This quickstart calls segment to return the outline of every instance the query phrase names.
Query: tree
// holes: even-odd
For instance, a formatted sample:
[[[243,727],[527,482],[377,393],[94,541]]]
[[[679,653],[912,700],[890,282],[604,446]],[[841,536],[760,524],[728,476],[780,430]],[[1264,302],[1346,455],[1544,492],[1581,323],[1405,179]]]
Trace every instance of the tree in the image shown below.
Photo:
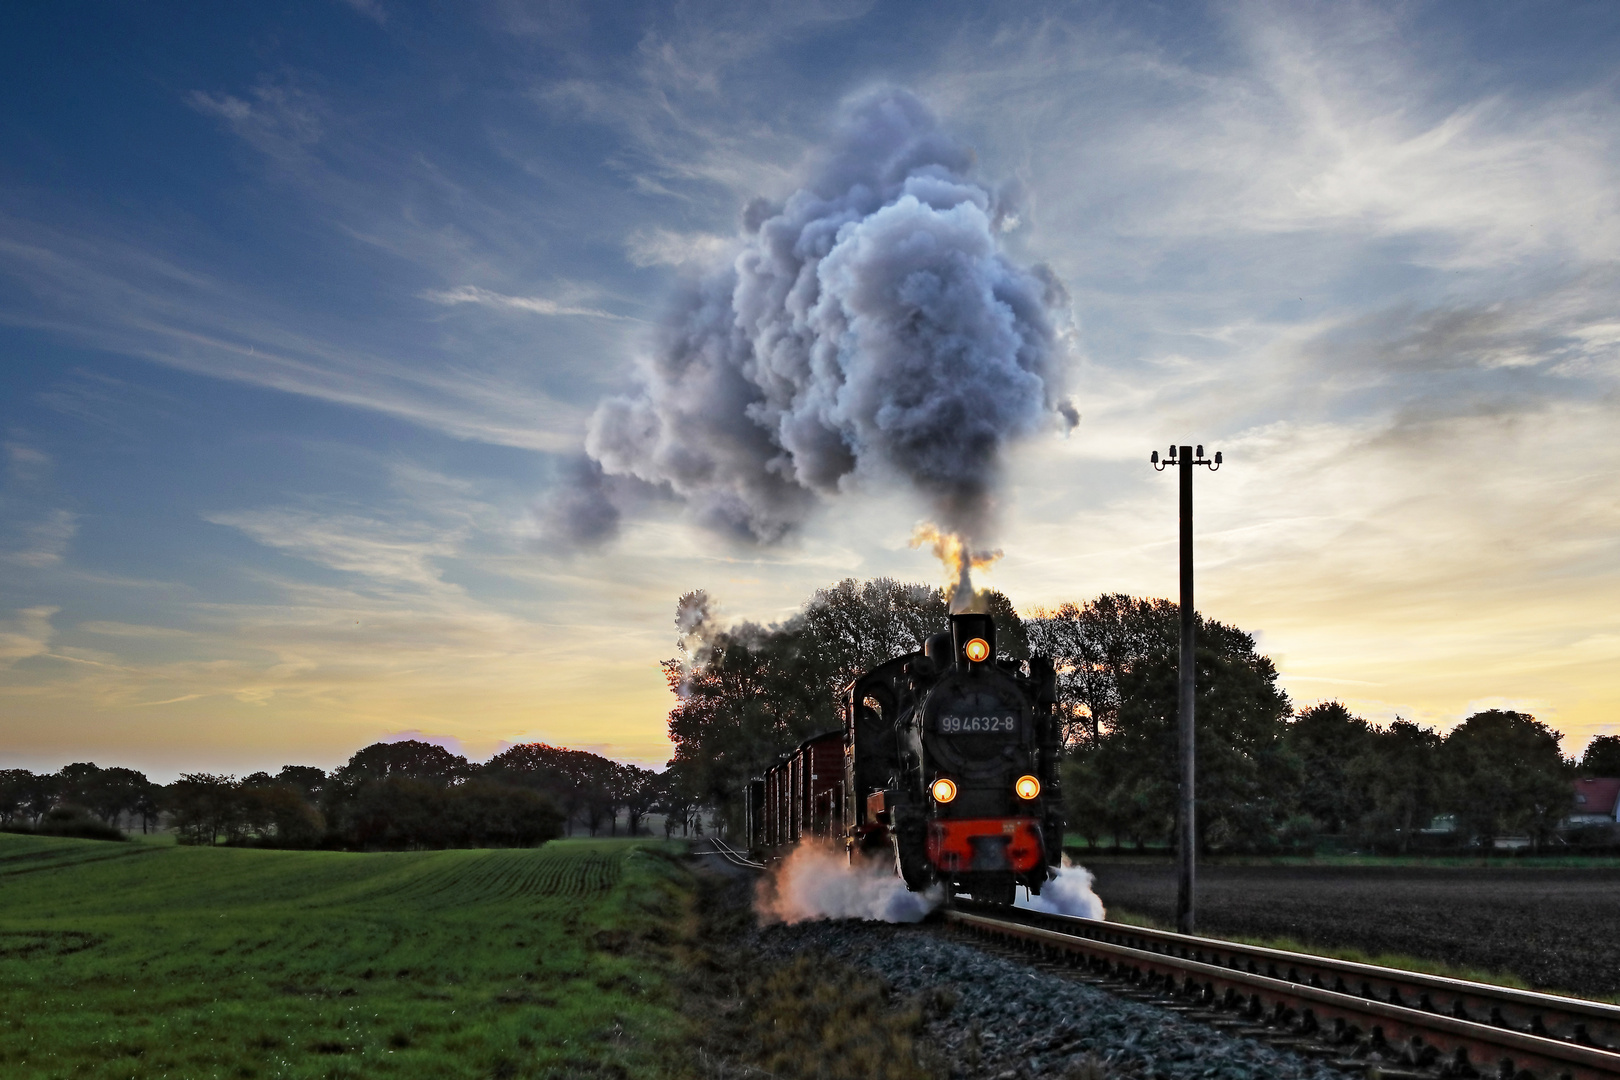
[[[320,839],[325,829],[324,817],[300,789],[272,778],[261,772],[244,779],[237,791],[244,832],[280,847],[297,848],[314,846]]]
[[[63,797],[63,780],[61,774],[36,774],[26,769],[0,770],[0,827],[29,828],[39,827]]]
[[[615,796],[618,803],[626,811],[628,835],[638,835],[643,817],[659,803],[662,792],[662,776],[647,769],[629,764],[614,763],[616,767],[614,775]]]
[[[404,777],[448,784],[460,781],[472,774],[472,768],[465,758],[437,745],[413,739],[374,743],[355,753],[347,763],[334,772],[332,779],[345,786],[352,786],[364,780]]]
[[[25,769],[0,770],[0,827],[24,826],[31,817],[30,807],[35,778],[33,773]]]
[[[433,786],[444,787],[461,782],[473,773],[474,769],[465,759],[438,745],[411,739],[394,742],[377,742],[364,747],[328,777],[322,787],[321,805],[325,816],[341,832],[352,835],[352,803],[369,783],[387,780],[414,780]]]
[[[1374,806],[1370,789],[1371,776],[1356,764],[1372,751],[1373,729],[1365,720],[1352,714],[1341,702],[1329,701],[1302,710],[1286,728],[1283,745],[1297,757],[1303,778],[1297,797],[1298,807],[1329,834],[1343,835],[1359,824]]]
[[[1104,730],[1114,727],[1122,704],[1121,689],[1133,666],[1161,647],[1165,619],[1177,609],[1168,601],[1139,599],[1120,594],[1104,594],[1083,605],[1067,603],[1053,610],[1038,609],[1026,624],[1029,647],[1036,654],[1053,658],[1059,681],[1059,709],[1065,720],[1065,744],[1073,748],[1097,741]]]
[[[1527,714],[1502,710],[1488,710],[1470,716],[1445,737],[1441,757],[1445,770],[1446,802],[1468,834],[1489,851],[1497,837],[1525,832],[1538,847],[1568,814],[1572,800],[1570,784],[1571,770],[1558,745],[1562,735]]]
[[[1596,736],[1588,745],[1580,761],[1579,770],[1583,776],[1611,778],[1620,777],[1620,736],[1610,735]]]
[[[997,652],[1000,657],[1018,661],[1027,661],[1031,655],[1031,643],[1025,623],[1007,596],[997,590],[985,589],[978,592],[979,603],[985,612],[993,617],[997,630]],[[942,631],[946,626],[942,619],[938,625]]]
[[[229,839],[240,827],[240,807],[236,798],[235,777],[202,773],[191,773],[168,785],[165,795],[181,843],[214,845],[223,833]]]
[[[460,846],[535,846],[561,835],[562,812],[551,798],[530,789],[475,778],[467,783],[448,790],[445,811],[447,822],[444,837],[448,842]]]
[[[446,818],[447,785],[403,774],[361,782],[343,805],[342,830],[351,844],[364,849],[401,849],[445,846],[449,830]]]
[[[298,789],[310,802],[317,802],[328,780],[327,772],[317,767],[310,766],[286,765],[275,775],[276,782]]]
[[[1410,850],[1412,840],[1438,810],[1441,737],[1433,730],[1397,717],[1386,729],[1372,731],[1370,751],[1351,764],[1351,774],[1365,786],[1372,804],[1361,821],[1361,834],[1374,841],[1393,841],[1402,855]]]
[[[606,819],[616,819],[616,812],[630,798],[622,770],[628,767],[596,754],[532,742],[508,748],[485,765],[481,774],[504,782],[548,794],[562,810],[568,829],[578,819],[594,836]]]
[[[629,807],[630,820],[633,833],[638,830],[643,819],[650,814],[659,813],[667,813],[671,778],[667,769],[661,773],[643,769],[642,780]]]
[[[927,637],[947,628],[949,610],[944,591],[938,588],[881,577],[864,582],[848,578],[815,592],[781,631],[800,636],[823,680],[822,689],[827,696],[835,697],[841,687],[860,674],[892,658],[918,650]]]
[[[554,801],[539,792],[479,777],[454,786],[404,775],[364,781],[345,805],[344,833],[351,844],[364,849],[407,849],[458,846],[534,846],[560,835],[562,814]]]
[[[1146,600],[1111,594],[1082,605],[1069,604],[1031,619],[1031,648],[1051,652],[1061,663],[1059,691],[1080,697],[1073,713],[1081,734],[1072,742],[1083,780],[1101,795],[1075,794],[1076,809],[1097,797],[1107,831],[1140,842],[1167,837],[1173,828],[1178,785],[1179,611],[1169,600]],[[1270,844],[1291,809],[1287,795],[1297,785],[1298,763],[1282,744],[1285,720],[1291,710],[1271,661],[1256,651],[1253,637],[1237,628],[1199,617],[1195,675],[1198,760],[1198,830],[1201,846],[1239,848]]]
[[[767,628],[749,622],[723,629],[713,622],[705,593],[683,595],[677,606],[676,626],[684,631],[680,644],[683,656],[662,662],[666,681],[678,702],[669,715],[669,736],[676,749],[670,763],[674,782],[681,784],[692,803],[712,805],[727,813],[748,779],[806,737],[838,726],[835,687],[843,666],[856,663],[873,641],[856,618],[823,618],[827,640],[814,648],[814,639],[797,624]]]

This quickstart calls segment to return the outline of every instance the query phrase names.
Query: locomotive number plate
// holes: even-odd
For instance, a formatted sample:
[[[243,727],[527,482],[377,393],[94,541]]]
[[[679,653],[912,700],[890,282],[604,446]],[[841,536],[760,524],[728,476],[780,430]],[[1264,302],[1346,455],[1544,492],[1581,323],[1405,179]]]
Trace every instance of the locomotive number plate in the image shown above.
[[[942,734],[1011,734],[1016,731],[1017,717],[1013,715],[940,715],[937,719],[937,730]]]

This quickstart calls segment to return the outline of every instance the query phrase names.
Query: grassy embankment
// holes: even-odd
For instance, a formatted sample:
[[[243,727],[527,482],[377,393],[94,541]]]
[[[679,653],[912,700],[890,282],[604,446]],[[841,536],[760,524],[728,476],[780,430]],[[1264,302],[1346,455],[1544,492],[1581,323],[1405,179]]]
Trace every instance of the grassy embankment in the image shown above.
[[[0,1074],[7,1077],[178,1078],[506,1077],[564,1075],[663,1076],[687,1027],[672,988],[676,938],[689,914],[687,875],[660,844],[561,840],[537,849],[364,854],[195,848],[0,835]]]

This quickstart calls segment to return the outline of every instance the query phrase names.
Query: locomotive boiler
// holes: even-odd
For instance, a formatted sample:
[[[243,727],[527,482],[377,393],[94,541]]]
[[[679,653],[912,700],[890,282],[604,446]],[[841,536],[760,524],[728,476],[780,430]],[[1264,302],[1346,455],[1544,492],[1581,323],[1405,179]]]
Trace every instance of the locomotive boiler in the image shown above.
[[[995,620],[987,614],[952,614],[949,631],[932,635],[921,650],[895,658],[855,678],[840,694],[842,728],[806,740],[748,788],[748,831],[755,847],[779,850],[810,834],[843,840],[853,858],[890,858],[908,888],[921,891],[939,883],[949,892],[1010,903],[1019,884],[1038,894],[1060,859],[1064,823],[1058,773],[1060,733],[1054,713],[1056,682],[1052,661],[1038,657],[1022,663],[997,656]]]

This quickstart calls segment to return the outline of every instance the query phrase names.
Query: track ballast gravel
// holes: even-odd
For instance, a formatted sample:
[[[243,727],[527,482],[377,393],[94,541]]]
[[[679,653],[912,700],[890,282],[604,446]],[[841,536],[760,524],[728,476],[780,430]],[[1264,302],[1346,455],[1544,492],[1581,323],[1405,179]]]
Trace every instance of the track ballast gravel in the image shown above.
[[[1145,1080],[1335,1080],[1343,1075],[1300,1055],[1241,1037],[1231,1036],[1167,1010],[1112,995],[1098,988],[980,949],[933,924],[909,926],[849,921],[819,921],[757,929],[748,944],[766,961],[780,961],[808,950],[874,971],[888,982],[896,996],[916,999],[922,1006],[935,1059],[946,1063],[952,1077],[967,1080],[1011,1080],[1015,1077],[1074,1077],[1098,1075]]]

